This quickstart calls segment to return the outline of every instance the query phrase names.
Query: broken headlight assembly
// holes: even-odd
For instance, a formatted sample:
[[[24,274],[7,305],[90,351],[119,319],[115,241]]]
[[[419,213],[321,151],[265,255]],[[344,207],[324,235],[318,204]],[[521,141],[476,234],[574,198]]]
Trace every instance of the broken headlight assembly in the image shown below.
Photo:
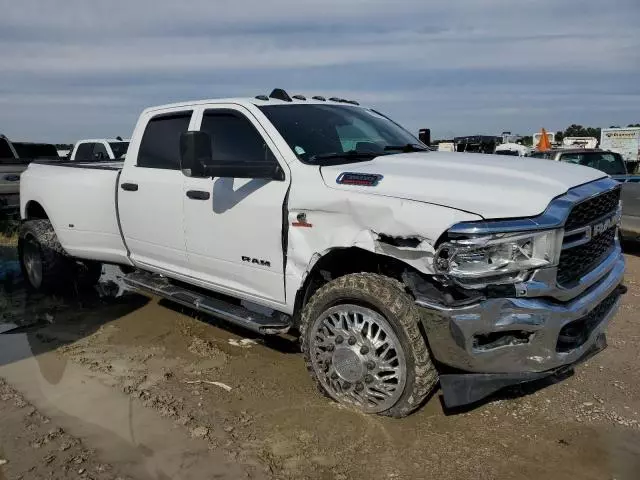
[[[434,267],[437,273],[444,275],[462,287],[479,289],[491,285],[516,283],[524,280],[531,271],[539,268],[557,266],[562,247],[563,229],[538,232],[514,233],[500,233],[450,240],[439,246],[434,258]]]

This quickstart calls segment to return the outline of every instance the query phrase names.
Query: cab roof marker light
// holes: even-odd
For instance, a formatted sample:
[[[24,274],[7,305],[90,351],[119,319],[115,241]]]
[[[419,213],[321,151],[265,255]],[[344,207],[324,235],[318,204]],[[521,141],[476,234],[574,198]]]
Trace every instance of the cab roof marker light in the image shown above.
[[[304,95],[296,94],[298,95],[293,95],[292,99],[302,100],[306,100],[306,97]]]
[[[255,98],[260,100],[267,101],[269,100],[269,97],[265,95],[257,95]]]
[[[316,95],[317,96],[313,96],[312,99],[320,101],[326,101],[326,98],[325,97]]]
[[[268,96],[273,99],[277,99],[288,102],[292,102],[292,98],[289,95],[284,89],[276,88],[271,92],[272,93]]]

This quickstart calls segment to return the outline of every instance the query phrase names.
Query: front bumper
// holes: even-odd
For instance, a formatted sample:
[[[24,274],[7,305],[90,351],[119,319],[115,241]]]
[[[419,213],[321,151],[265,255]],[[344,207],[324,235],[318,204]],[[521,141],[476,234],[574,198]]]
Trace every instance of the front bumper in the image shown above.
[[[563,302],[551,297],[522,298],[491,298],[472,305],[455,308],[446,308],[417,300],[418,305],[424,307],[423,321],[432,353],[437,360],[443,364],[466,372],[507,374],[536,373],[548,372],[577,362],[593,350],[619,305],[625,264],[621,251],[618,246],[599,269],[601,276],[580,294],[571,300]],[[574,349],[573,344],[565,342],[568,333],[580,335]],[[578,321],[586,319],[583,331]],[[575,322],[576,327],[568,326],[571,322]]]

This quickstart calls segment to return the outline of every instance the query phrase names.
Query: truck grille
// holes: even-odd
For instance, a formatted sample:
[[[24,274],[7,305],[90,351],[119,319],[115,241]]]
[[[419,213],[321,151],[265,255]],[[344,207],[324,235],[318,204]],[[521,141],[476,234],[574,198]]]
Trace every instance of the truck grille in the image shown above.
[[[588,243],[562,250],[559,261],[557,277],[557,283],[564,287],[571,287],[578,283],[581,278],[599,265],[614,248],[615,244],[616,226],[592,238]],[[565,224],[565,231],[567,232],[584,227],[610,214],[614,214],[617,210],[620,198],[620,187],[614,189],[583,201],[572,208]]]
[[[620,189],[619,187],[612,190],[592,198],[585,200],[573,207],[565,224],[565,231],[570,231],[587,225],[605,216],[609,213],[615,212],[618,206],[620,198]]]
[[[579,347],[585,343],[593,331],[601,322],[611,310],[620,296],[621,292],[617,289],[606,298],[590,312],[585,316],[577,320],[570,322],[561,329],[558,338],[556,349],[559,352],[567,352]]]
[[[603,233],[594,238],[588,243],[568,249],[562,251],[559,261],[557,277],[557,283],[563,286],[569,287],[578,282],[582,277],[600,264],[609,253],[613,250],[615,243],[615,239],[616,227],[612,227]]]

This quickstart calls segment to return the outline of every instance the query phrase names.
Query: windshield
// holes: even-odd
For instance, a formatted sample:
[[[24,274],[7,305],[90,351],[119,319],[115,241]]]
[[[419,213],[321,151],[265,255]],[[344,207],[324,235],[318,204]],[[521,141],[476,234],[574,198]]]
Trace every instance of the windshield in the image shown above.
[[[112,150],[115,159],[122,158],[126,154],[129,144],[129,142],[109,142],[109,144]]]
[[[578,152],[576,153],[566,153],[562,155],[560,160],[564,162],[573,163],[590,167],[600,170],[609,175],[622,175],[626,174],[625,162],[619,154],[611,152]]]
[[[280,105],[259,107],[277,129],[301,161],[314,164],[320,163],[327,164],[330,157],[332,164],[365,160],[381,155],[406,151],[422,150],[426,148],[417,138],[383,115],[372,110],[353,106],[308,104],[306,105]]]

